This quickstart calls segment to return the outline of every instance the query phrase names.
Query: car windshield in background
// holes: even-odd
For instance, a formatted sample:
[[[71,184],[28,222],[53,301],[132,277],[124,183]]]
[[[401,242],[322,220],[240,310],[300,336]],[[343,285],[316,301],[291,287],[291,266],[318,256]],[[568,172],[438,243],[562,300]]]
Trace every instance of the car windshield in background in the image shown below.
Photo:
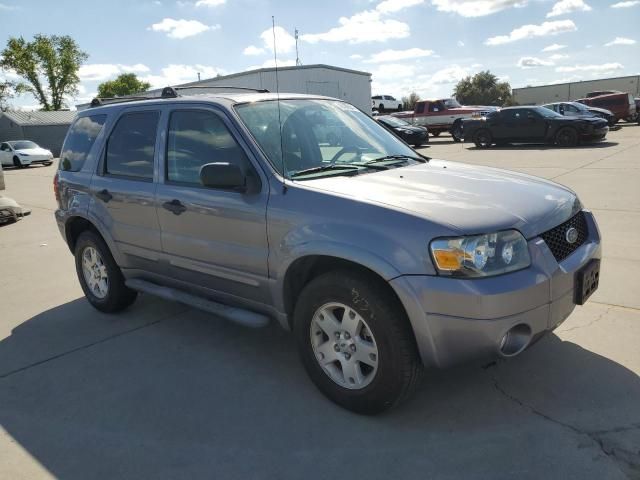
[[[37,144],[33,142],[29,141],[19,141],[17,142],[13,142],[11,143],[12,147],[16,150],[20,150],[29,149],[39,148]]]
[[[554,111],[544,107],[534,107],[530,109],[536,112],[542,116],[548,118],[565,118],[560,114]]]
[[[409,123],[401,119],[390,116],[386,116],[382,117],[379,117],[378,120],[390,126],[397,127],[404,127],[411,126]]]
[[[578,111],[587,112],[589,111],[587,107],[584,105],[580,103],[576,102],[572,102],[572,103],[568,104],[576,108]]]
[[[268,101],[240,104],[235,107],[237,112],[256,140],[275,169],[286,177],[304,179],[308,170],[312,177],[367,171],[373,171],[372,162],[384,158],[383,162],[410,164],[416,161],[417,154],[386,129],[370,117],[348,103],[337,101],[313,99],[286,99],[278,101]]]
[[[462,106],[454,99],[448,99],[444,101],[445,107],[450,109],[451,108],[458,108]]]

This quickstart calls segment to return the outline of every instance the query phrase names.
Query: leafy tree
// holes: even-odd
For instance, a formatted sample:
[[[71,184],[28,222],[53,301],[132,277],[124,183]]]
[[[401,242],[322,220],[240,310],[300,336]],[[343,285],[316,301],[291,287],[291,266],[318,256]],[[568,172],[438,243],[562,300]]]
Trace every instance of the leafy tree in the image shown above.
[[[111,97],[131,95],[146,91],[151,87],[150,83],[140,81],[134,73],[120,74],[116,79],[101,83],[98,87],[98,96],[103,98],[107,97]]]
[[[416,103],[421,100],[420,96],[415,92],[413,92],[406,96],[402,97],[401,102],[402,100],[403,109],[408,110],[413,110],[415,106]]]
[[[16,84],[16,93],[31,93],[41,105],[44,111],[59,110],[64,107],[64,97],[77,95],[78,91],[77,87],[79,82],[78,71],[81,65],[88,57],[70,36],[49,36],[37,34],[31,42],[27,42],[23,37],[18,38],[12,37],[8,40],[7,45],[0,55],[0,67],[14,70],[24,80]]]
[[[12,82],[6,81],[0,81],[0,112],[8,111],[9,107],[8,100],[14,96],[14,90],[15,86]]]
[[[459,81],[454,90],[454,94],[457,100],[462,104],[477,105],[504,106],[512,105],[514,103],[510,86],[508,82],[499,82],[497,77],[488,71],[482,71],[473,76],[469,76]]]

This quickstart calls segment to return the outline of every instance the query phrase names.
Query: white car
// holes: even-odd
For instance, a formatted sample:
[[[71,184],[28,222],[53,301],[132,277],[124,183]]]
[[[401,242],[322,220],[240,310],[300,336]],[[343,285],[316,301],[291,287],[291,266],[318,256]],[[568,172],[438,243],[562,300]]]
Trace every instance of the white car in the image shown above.
[[[376,95],[371,97],[372,99],[372,108],[381,111],[395,110],[400,111],[402,110],[402,101],[398,100],[392,96],[388,95]]]
[[[1,142],[0,146],[0,161],[3,166],[13,166],[21,168],[37,163],[41,163],[47,166],[53,164],[53,155],[51,151],[40,147],[35,142],[25,140]]]

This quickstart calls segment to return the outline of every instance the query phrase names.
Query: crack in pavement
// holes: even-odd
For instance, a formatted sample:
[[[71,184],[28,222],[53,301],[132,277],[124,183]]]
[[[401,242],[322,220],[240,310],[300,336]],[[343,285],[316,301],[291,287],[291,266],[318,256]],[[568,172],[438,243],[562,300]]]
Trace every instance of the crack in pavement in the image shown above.
[[[622,432],[640,428],[640,424],[635,424],[629,427],[620,427],[609,430],[601,431],[591,431],[583,430],[573,425],[554,418],[537,409],[533,406],[521,400],[508,392],[500,385],[496,375],[489,373],[495,389],[504,397],[535,415],[545,420],[560,426],[578,435],[588,437],[607,458],[611,459],[618,470],[629,479],[637,480],[640,479],[640,450],[637,452],[630,451],[612,441],[607,441],[602,437],[608,434]]]
[[[72,349],[35,362],[4,373],[0,373],[0,380],[5,379],[13,375],[52,361],[95,346],[107,342],[111,340],[140,330],[160,323],[188,311],[188,308],[185,309],[167,316],[139,326],[120,332],[108,336],[101,339]]]
[[[566,329],[557,329],[556,331],[559,333],[564,333],[576,330],[581,329],[587,328],[602,320],[614,307],[610,305],[606,310],[599,315],[593,320],[588,323],[583,325],[579,325]]]

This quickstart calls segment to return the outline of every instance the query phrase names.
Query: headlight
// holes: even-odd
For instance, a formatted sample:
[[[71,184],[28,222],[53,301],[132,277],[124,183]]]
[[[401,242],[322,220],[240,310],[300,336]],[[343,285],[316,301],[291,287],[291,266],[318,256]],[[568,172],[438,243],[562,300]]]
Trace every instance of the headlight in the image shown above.
[[[523,269],[530,265],[530,260],[527,243],[524,237],[516,229],[489,234],[460,237],[435,239],[429,244],[435,267],[441,275],[471,277],[484,277],[496,275]]]
[[[29,154],[21,152],[17,152],[18,155],[21,156],[29,156]]]

